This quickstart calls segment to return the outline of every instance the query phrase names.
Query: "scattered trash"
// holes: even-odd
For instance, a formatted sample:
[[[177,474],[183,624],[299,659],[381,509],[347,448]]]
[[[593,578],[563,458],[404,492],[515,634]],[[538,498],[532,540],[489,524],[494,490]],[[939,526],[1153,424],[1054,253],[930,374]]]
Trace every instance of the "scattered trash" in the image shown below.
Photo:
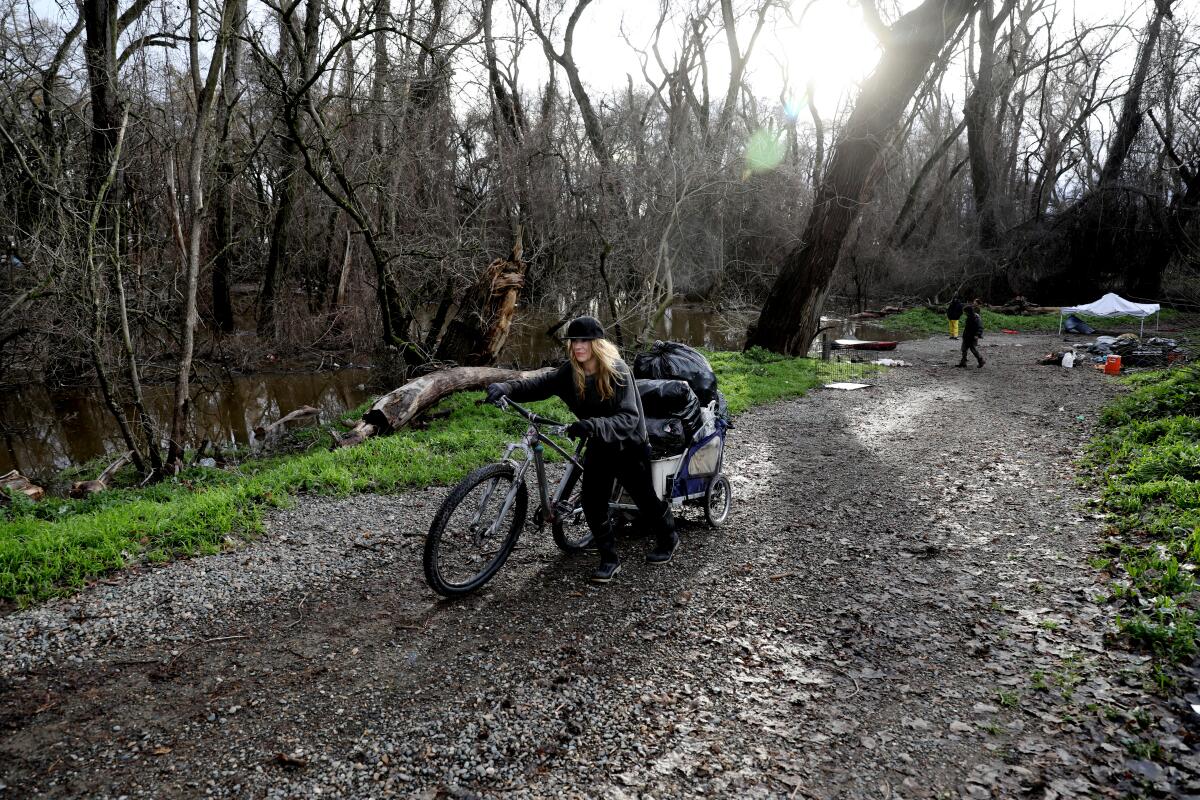
[[[218,465],[215,459],[211,457],[204,457],[198,462],[199,466],[209,468],[214,468]]]
[[[826,384],[824,388],[850,391],[868,388],[872,385],[868,384],[843,382],[833,382],[835,383]]]
[[[1012,335],[1016,335],[1019,334],[1019,331],[1011,329],[1001,329],[1001,333]]]
[[[1109,374],[1118,374],[1111,371],[1108,359],[1115,356],[1121,358],[1121,367],[1164,367],[1187,358],[1188,354],[1178,340],[1161,337],[1151,337],[1142,341],[1133,333],[1127,333],[1117,337],[1100,336],[1088,346],[1088,353],[1093,356],[1092,361],[1097,364],[1104,364],[1105,371]]]
[[[1122,362],[1128,367],[1157,367],[1166,366],[1171,360],[1166,349],[1159,347],[1138,347],[1125,355]]]
[[[895,349],[898,344],[896,341],[873,341],[854,339],[836,339],[833,343],[833,349],[846,349],[865,350],[888,351]]]
[[[910,366],[909,362],[900,359],[884,358],[875,360],[871,363],[889,367],[905,367]]]
[[[1105,357],[1103,363],[1103,370],[1105,374],[1112,375],[1116,375],[1120,373],[1122,368],[1122,359],[1120,355],[1111,354]]]
[[[1070,369],[1074,367],[1075,357],[1073,351],[1068,351],[1063,354],[1061,361],[1061,366],[1066,369]]]
[[[1088,348],[1089,353],[1105,356],[1111,353],[1117,341],[1116,337],[1106,336],[1100,336]]]
[[[1085,335],[1095,333],[1095,329],[1090,326],[1082,320],[1072,313],[1067,316],[1063,322],[1063,329],[1065,332]]]

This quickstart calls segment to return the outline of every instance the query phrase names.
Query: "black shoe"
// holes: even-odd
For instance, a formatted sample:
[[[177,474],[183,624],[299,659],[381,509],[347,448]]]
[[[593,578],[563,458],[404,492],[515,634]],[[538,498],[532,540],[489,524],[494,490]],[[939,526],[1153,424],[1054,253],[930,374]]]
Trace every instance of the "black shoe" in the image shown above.
[[[958,368],[963,368],[967,367],[965,362],[961,362],[955,365]]]
[[[669,544],[665,546],[661,544],[657,545],[654,550],[650,551],[646,556],[646,562],[650,564],[659,565],[669,563],[672,559],[673,555],[679,544],[679,539],[677,535],[674,535]]]
[[[977,366],[977,368],[981,369],[984,367],[985,361],[981,360],[980,360]]]
[[[620,562],[603,563],[593,571],[589,579],[595,583],[607,583],[611,581],[615,575],[619,573],[620,569]]]

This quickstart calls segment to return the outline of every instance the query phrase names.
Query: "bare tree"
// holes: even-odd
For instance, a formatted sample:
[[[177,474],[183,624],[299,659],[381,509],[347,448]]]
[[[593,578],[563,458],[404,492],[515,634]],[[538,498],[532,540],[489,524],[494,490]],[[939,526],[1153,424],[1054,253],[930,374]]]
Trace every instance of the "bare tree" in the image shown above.
[[[184,307],[180,328],[181,351],[178,362],[166,465],[173,470],[181,467],[190,413],[191,394],[190,389],[198,314],[197,302],[201,262],[202,233],[206,222],[205,190],[203,168],[208,156],[208,145],[212,130],[211,125],[234,16],[238,11],[236,3],[223,0],[218,9],[218,25],[206,75],[202,75],[200,48],[201,14],[199,0],[189,0],[189,74],[195,107],[188,145],[186,201],[175,205],[177,227],[182,228],[184,218],[189,221],[183,257],[185,281]]]
[[[927,0],[885,28],[870,1],[862,5],[879,30],[884,50],[878,65],[863,87],[850,116],[836,141],[830,165],[824,176],[799,245],[785,257],[780,274],[755,325],[749,330],[746,344],[786,353],[804,354],[817,331],[824,298],[844,240],[862,206],[869,199],[882,149],[907,105],[946,42],[977,3],[973,0]]]

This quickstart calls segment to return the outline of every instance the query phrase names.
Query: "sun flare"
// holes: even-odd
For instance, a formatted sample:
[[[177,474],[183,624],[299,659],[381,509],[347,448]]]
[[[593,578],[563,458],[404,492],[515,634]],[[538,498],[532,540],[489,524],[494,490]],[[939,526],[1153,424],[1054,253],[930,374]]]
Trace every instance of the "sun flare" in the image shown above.
[[[804,3],[797,0],[795,7],[798,25],[787,23],[779,26],[775,32],[777,55],[787,73],[793,113],[804,113],[806,87],[811,82],[819,110],[824,115],[831,115],[836,107],[873,68],[879,59],[878,43],[863,21],[859,10],[843,0],[817,0],[802,18],[798,17]]]

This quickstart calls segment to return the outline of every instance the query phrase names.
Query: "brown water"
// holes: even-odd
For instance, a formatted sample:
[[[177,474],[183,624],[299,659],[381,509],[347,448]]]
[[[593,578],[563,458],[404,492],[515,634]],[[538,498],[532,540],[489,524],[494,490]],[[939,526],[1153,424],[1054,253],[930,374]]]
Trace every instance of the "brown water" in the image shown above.
[[[120,434],[99,393],[93,389],[52,390],[41,384],[29,384],[0,396],[0,473],[16,468],[27,474],[38,474],[75,465],[124,447]],[[322,410],[321,422],[325,424],[368,398],[365,386],[369,372],[364,369],[348,369],[335,372],[245,375],[199,388],[193,399],[195,440],[207,438],[219,445],[229,443],[247,444],[254,426],[270,422],[306,403]],[[146,387],[146,400],[151,413],[159,420],[169,419],[172,396],[171,385]]]
[[[647,339],[674,340],[694,346],[717,350],[740,349],[744,341],[745,324],[701,308],[684,306],[668,309],[662,321],[652,330]],[[515,363],[525,367],[537,366],[545,362],[558,360],[565,356],[565,345],[546,334],[546,329],[558,320],[548,317],[535,316],[516,319],[509,341],[500,358],[501,363]],[[624,329],[625,339],[637,336],[641,331]],[[615,333],[611,328],[607,332],[612,339]]]
[[[0,474],[15,468],[28,475],[44,475],[124,448],[121,436],[96,389],[52,389],[40,384],[31,384],[0,394]],[[194,396],[193,440],[209,439],[218,444],[251,442],[251,430],[305,404],[321,409],[321,423],[325,425],[368,399],[369,370],[349,369],[332,372],[246,375],[201,387]],[[744,340],[744,324],[701,309],[681,307],[671,309],[653,333],[653,338],[673,340],[711,349],[740,349]],[[563,346],[544,332],[555,320],[527,317],[516,322],[500,363],[534,367],[563,357]],[[878,340],[900,338],[896,334],[865,323],[846,322],[836,336]],[[146,389],[150,411],[160,420],[170,419],[171,386],[153,386]]]

